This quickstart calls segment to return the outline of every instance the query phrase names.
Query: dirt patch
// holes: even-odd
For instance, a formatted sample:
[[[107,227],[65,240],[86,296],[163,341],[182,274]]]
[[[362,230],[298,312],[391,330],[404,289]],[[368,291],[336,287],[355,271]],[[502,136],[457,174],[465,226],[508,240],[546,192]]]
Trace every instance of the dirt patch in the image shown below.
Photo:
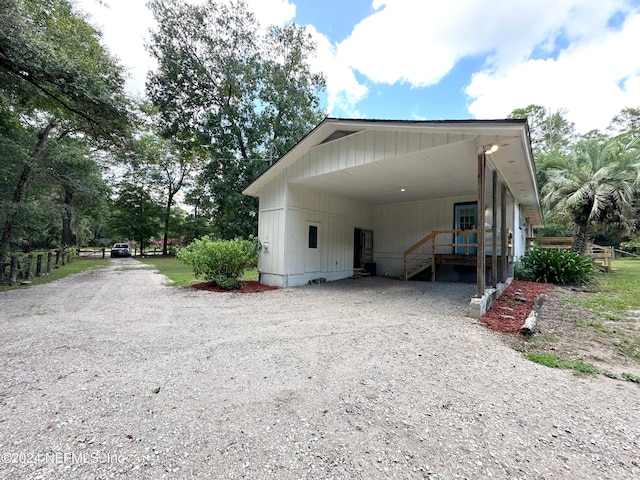
[[[503,338],[519,351],[551,353],[567,360],[581,360],[592,364],[599,368],[602,373],[613,378],[622,378],[625,373],[640,378],[640,364],[632,354],[637,345],[640,334],[640,324],[633,311],[629,312],[629,321],[617,321],[608,319],[590,310],[577,306],[571,299],[591,294],[589,292],[546,284],[514,280],[492,305],[489,311],[479,321],[493,331],[510,334]],[[536,335],[526,338],[518,334],[526,318],[532,310],[535,299],[543,292],[547,297],[538,316]]]
[[[242,288],[234,290],[223,289],[213,282],[205,282],[197,283],[191,287],[195,289],[221,293],[236,293],[240,294],[249,293],[255,293],[279,289],[279,287],[266,285],[260,283],[256,281],[241,281]]]
[[[569,288],[555,288],[548,291],[548,299],[543,306],[538,321],[538,334],[529,339],[516,336],[518,347],[526,351],[548,352],[570,360],[582,360],[596,366],[607,375],[617,376],[627,373],[640,377],[640,364],[625,350],[625,346],[636,340],[640,334],[640,321],[616,321],[608,319],[590,310],[577,306],[571,302],[572,298],[588,295],[590,293],[575,291]]]

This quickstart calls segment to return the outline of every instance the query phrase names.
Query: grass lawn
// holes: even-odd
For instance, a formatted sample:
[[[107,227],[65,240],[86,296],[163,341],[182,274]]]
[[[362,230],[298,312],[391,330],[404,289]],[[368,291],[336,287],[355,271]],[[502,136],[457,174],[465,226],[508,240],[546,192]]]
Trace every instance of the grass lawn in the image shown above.
[[[525,357],[535,362],[557,368],[565,368],[588,374],[601,373],[606,376],[640,383],[640,376],[635,373],[620,371],[627,363],[620,364],[617,373],[610,371],[607,366],[598,368],[576,356],[613,366],[619,356],[640,365],[640,260],[624,260],[613,261],[613,267],[617,269],[616,273],[598,273],[589,293],[578,293],[564,298],[564,311],[555,311],[550,314],[555,320],[553,332],[539,335],[528,341],[516,343],[515,348],[522,349]]]
[[[640,310],[640,260],[633,259],[629,260],[617,260],[612,263],[613,267],[619,270],[615,273],[599,273],[596,278],[596,292],[584,298],[574,300],[575,304],[589,309],[610,320],[627,320],[629,310]]]
[[[39,285],[49,283],[75,273],[79,273],[86,270],[101,268],[108,264],[108,259],[75,259],[74,261],[51,271],[48,275],[42,277],[29,279],[31,285]],[[25,288],[21,285],[17,285],[13,286],[0,286],[0,291],[18,288]]]
[[[149,257],[139,260],[143,263],[154,266],[161,273],[168,277],[173,282],[172,286],[187,287],[203,281],[202,279],[197,279],[194,275],[191,266],[181,262],[174,257]],[[256,269],[251,269],[246,271],[241,280],[258,280],[258,273]]]

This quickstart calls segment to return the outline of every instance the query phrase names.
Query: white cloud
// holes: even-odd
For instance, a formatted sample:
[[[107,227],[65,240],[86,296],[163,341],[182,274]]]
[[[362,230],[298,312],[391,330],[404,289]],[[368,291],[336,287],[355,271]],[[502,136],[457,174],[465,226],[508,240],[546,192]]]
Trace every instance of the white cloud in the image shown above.
[[[566,108],[580,131],[604,127],[622,107],[640,105],[640,59],[633,49],[640,44],[637,7],[631,7],[637,0],[538,0],[532,1],[494,0],[372,0],[374,13],[360,21],[344,41],[334,43],[312,26],[308,26],[318,45],[318,57],[312,61],[313,68],[324,73],[327,79],[328,110],[330,114],[360,117],[359,104],[376,89],[376,85],[402,83],[415,88],[432,86],[444,80],[458,62],[466,58],[481,59],[484,63],[483,70],[469,77],[467,91],[470,113],[479,118],[502,118],[515,108],[537,103],[550,108]],[[92,13],[94,23],[103,27],[105,43],[130,69],[132,77],[128,83],[129,91],[142,93],[147,71],[155,65],[142,44],[154,19],[142,0],[108,0],[109,10],[101,6],[94,0],[76,0],[81,7]],[[262,25],[284,24],[295,19],[296,0],[247,0]],[[609,26],[609,21],[618,12],[628,17],[624,27],[619,32]]]
[[[106,5],[102,5],[96,0],[75,0],[79,8],[90,15],[89,22],[99,28],[103,34],[103,44],[107,46],[110,52],[117,57],[129,72],[126,88],[132,94],[144,95],[146,76],[148,71],[156,68],[156,61],[146,52],[144,44],[149,40],[149,31],[155,24],[152,13],[146,8],[146,0],[107,0]],[[292,20],[295,16],[295,5],[287,0],[246,0],[250,10],[255,12],[261,26],[280,25]],[[194,3],[202,3],[202,0],[188,0]]]
[[[375,0],[373,4],[377,11],[356,26],[350,36],[338,45],[338,55],[372,81],[391,84],[403,81],[415,87],[432,85],[440,81],[462,58],[488,55],[490,64],[499,69],[506,69],[530,57],[536,49],[553,48],[555,38],[561,30],[570,41],[592,34],[593,29],[606,25],[610,16],[624,4],[624,0],[537,0],[533,2],[506,0],[467,0],[436,2],[426,2],[422,0]]]
[[[119,58],[122,64],[126,66],[129,72],[129,78],[127,82],[127,90],[134,94],[143,94],[146,75],[149,70],[155,68],[155,62],[147,53],[144,47],[149,27],[154,24],[153,16],[147,8],[144,1],[136,0],[109,0],[108,7],[100,4],[94,0],[77,0],[77,4],[81,10],[90,15],[90,23],[100,29],[103,34],[103,42],[112,54]]]
[[[640,58],[630,53],[634,45],[640,45],[640,14],[629,16],[620,31],[604,29],[573,43],[555,59],[525,61],[507,71],[488,70],[475,74],[466,92],[472,100],[468,110],[477,118],[502,118],[516,108],[537,104],[554,109],[567,108],[567,118],[574,122],[578,131],[583,133],[593,129],[604,130],[613,116],[625,107],[633,107],[640,104]]]
[[[292,20],[295,16],[296,8],[295,4],[289,2],[289,0],[247,0],[249,10],[253,12],[260,23],[263,27],[274,25],[282,25]]]
[[[359,83],[349,65],[336,55],[336,50],[327,37],[316,30],[312,25],[306,26],[317,45],[317,56],[310,61],[312,70],[324,74],[327,84],[327,108],[330,114],[335,115],[336,113],[342,116],[362,117],[356,107],[357,103],[367,95],[368,91],[367,87]]]

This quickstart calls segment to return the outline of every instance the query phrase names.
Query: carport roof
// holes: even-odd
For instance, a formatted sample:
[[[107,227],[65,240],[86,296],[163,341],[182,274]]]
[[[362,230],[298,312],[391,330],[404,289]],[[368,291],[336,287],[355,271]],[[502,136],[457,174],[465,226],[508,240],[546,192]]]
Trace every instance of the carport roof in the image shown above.
[[[466,194],[477,191],[476,163],[469,160],[476,157],[483,145],[494,144],[502,145],[500,149],[487,157],[514,194],[533,226],[542,226],[542,216],[535,176],[535,166],[531,149],[527,121],[523,119],[483,120],[436,120],[422,121],[400,120],[364,120],[327,118],[317,126],[250,185],[243,193],[254,196],[260,196],[260,190],[314,147],[366,130],[389,132],[456,135],[464,134],[464,140],[459,140],[414,152],[386,158],[347,169],[330,172],[306,178],[295,182],[314,189],[373,204],[392,203]]]

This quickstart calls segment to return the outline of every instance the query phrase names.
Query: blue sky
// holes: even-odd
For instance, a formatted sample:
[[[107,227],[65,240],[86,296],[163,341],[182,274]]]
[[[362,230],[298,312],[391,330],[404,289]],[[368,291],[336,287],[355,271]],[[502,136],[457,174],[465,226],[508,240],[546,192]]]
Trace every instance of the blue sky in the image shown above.
[[[307,26],[318,44],[318,55],[312,66],[327,77],[326,109],[331,116],[355,118],[424,119],[504,118],[515,108],[538,104],[553,110],[563,109],[580,132],[606,128],[611,118],[623,108],[640,106],[640,56],[636,53],[640,40],[640,0],[246,0],[263,25],[293,22]],[[77,5],[92,15],[93,23],[103,30],[105,43],[130,69],[131,77],[127,87],[133,92],[143,91],[146,71],[154,67],[142,44],[153,21],[142,0],[104,0],[108,9],[93,0],[76,0]]]

